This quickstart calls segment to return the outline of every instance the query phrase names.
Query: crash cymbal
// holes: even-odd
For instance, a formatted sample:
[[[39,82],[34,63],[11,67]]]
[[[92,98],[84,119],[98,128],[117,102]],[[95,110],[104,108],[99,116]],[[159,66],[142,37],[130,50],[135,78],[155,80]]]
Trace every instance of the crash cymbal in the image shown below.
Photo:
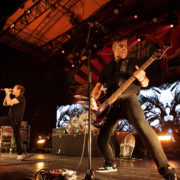
[[[80,99],[88,99],[88,97],[80,95],[74,95],[75,98]]]

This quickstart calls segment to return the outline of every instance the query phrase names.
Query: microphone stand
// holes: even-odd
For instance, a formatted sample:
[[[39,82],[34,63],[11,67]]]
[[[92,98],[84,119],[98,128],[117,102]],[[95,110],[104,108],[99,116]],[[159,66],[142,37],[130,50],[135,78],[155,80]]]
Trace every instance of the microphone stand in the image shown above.
[[[91,70],[90,63],[91,53],[92,53],[90,48],[89,46],[89,42],[90,38],[91,30],[93,26],[90,22],[89,25],[89,27],[87,39],[86,44],[87,42],[87,50],[86,48],[88,55],[87,54],[88,64],[88,93],[89,103],[88,120],[89,121],[88,124],[88,170],[86,171],[85,180],[91,180],[95,178],[95,176],[94,169],[92,169],[91,164],[91,153],[92,141],[91,124],[91,111],[90,104],[91,100],[90,96],[91,92]]]

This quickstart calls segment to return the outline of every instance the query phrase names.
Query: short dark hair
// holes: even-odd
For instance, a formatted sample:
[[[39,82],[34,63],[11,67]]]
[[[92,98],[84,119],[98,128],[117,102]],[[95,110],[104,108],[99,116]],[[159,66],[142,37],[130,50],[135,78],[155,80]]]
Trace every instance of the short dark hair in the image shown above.
[[[113,43],[116,42],[118,42],[124,40],[128,40],[128,37],[124,35],[116,35],[113,39]]]
[[[24,86],[20,85],[21,84],[16,84],[18,91],[20,88],[20,94],[23,95],[25,91],[25,90]]]

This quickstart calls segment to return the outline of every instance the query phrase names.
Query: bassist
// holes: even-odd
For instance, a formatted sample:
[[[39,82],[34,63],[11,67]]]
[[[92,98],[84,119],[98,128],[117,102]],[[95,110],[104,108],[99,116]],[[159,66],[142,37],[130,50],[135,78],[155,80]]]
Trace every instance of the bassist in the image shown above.
[[[91,93],[91,110],[97,110],[98,108],[96,102],[96,100],[100,95],[105,84],[107,88],[107,94],[110,95],[127,80],[132,75],[136,79],[123,93],[120,97],[114,100],[115,101],[111,106],[105,118],[106,118],[100,130],[98,137],[98,145],[105,160],[103,167],[97,169],[97,172],[112,172],[117,170],[115,159],[115,153],[111,144],[110,139],[116,129],[117,124],[119,119],[127,119],[136,129],[139,134],[146,140],[147,144],[151,148],[153,155],[155,163],[156,164],[160,174],[166,179],[176,180],[175,169],[169,165],[168,166],[168,161],[166,156],[155,132],[149,125],[147,121],[145,120],[143,111],[137,97],[139,93],[141,87],[147,87],[149,83],[149,80],[146,75],[145,71],[140,69],[140,64],[138,60],[134,59],[127,59],[128,49],[128,41],[126,38],[118,36],[113,41],[112,48],[114,55],[114,60],[104,66],[101,71],[99,77],[98,81]]]

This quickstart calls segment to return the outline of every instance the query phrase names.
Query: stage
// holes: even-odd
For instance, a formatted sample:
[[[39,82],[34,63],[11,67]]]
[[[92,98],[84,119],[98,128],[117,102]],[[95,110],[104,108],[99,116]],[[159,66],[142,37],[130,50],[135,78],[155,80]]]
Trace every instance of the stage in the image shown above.
[[[2,152],[0,159],[0,180],[27,180],[34,179],[36,173],[41,169],[54,170],[61,169],[65,169],[75,171],[77,175],[77,180],[84,179],[86,172],[88,169],[88,158],[84,157],[81,164],[77,170],[77,168],[81,157],[73,156],[64,156],[48,154],[31,154],[31,157],[23,161],[16,161],[17,155],[14,153],[8,153]],[[154,163],[151,159],[140,158],[122,159],[118,158],[116,159],[118,170],[117,172],[105,173],[99,173],[95,172],[95,179],[110,180],[115,180],[119,179],[124,180],[164,180],[158,173],[156,167]],[[169,164],[176,168],[177,175],[180,177],[180,160],[175,157],[171,157],[169,160]],[[96,169],[103,165],[103,159],[99,157],[92,157],[92,168]]]

